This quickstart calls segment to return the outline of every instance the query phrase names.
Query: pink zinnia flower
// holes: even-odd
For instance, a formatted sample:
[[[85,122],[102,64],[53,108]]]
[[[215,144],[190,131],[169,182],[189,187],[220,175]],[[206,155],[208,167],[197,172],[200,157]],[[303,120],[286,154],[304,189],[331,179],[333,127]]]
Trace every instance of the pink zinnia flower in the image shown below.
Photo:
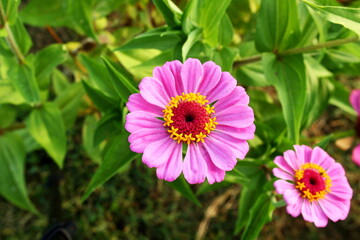
[[[313,149],[307,146],[303,146],[294,145],[295,151],[291,150],[284,152],[284,156],[277,156],[274,161],[279,168],[274,168],[272,173],[277,177],[282,179],[275,181],[274,185],[277,193],[282,194],[287,205],[287,211],[291,216],[296,217],[301,213],[305,221],[313,222],[316,227],[325,227],[329,219],[335,222],[339,220],[343,220],[347,217],[350,206],[350,201],[352,197],[352,190],[347,180],[343,167],[327,154],[323,149],[316,147]]]
[[[357,121],[355,128],[358,137],[360,137],[360,89],[356,90],[353,90],[350,95],[350,102],[353,107],[357,113],[358,114]],[[353,162],[359,166],[360,166],[360,144],[353,149],[352,156],[352,158]]]
[[[127,115],[125,127],[131,134],[129,138],[131,150],[138,153],[143,153],[142,160],[148,167],[155,167],[158,178],[173,182],[183,172],[186,179],[190,184],[201,183],[207,178],[209,184],[222,181],[226,171],[232,170],[237,162],[237,158],[243,159],[250,148],[246,140],[253,139],[255,130],[253,109],[248,106],[249,98],[244,89],[236,84],[236,80],[227,72],[222,72],[220,67],[210,60],[202,65],[198,59],[188,59],[183,64],[178,61],[167,62],[163,66],[154,68],[153,77],[145,77],[139,85],[140,92],[130,96],[127,107],[131,113]]]

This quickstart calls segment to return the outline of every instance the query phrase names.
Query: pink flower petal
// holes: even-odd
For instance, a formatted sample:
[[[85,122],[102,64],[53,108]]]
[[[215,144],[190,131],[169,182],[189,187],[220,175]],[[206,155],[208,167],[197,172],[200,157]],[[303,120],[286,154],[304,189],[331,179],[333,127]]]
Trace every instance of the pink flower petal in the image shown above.
[[[284,158],[285,160],[289,165],[292,169],[296,170],[300,169],[301,166],[299,165],[297,157],[294,151],[292,150],[288,150],[284,152]]]
[[[159,141],[166,138],[169,138],[169,134],[162,128],[154,128],[148,129],[150,128],[143,128],[145,129],[140,129],[134,132],[129,136],[130,148],[133,152],[142,153],[143,153],[146,147],[152,143],[156,141]]]
[[[154,115],[159,116],[159,117],[163,115],[162,110],[163,109],[155,105],[149,103],[142,97],[140,93],[136,93],[131,95],[130,96],[128,102],[126,105],[129,111],[131,112],[138,111],[142,111],[154,114]]]
[[[161,108],[164,109],[167,104],[169,103],[170,99],[170,97],[166,92],[163,85],[162,84],[158,79],[150,77],[145,77],[141,82],[139,85],[140,93],[144,99],[148,102]]]
[[[232,137],[245,140],[249,140],[254,138],[255,126],[256,125],[252,124],[246,127],[242,128],[238,128],[226,125],[219,124],[215,127],[217,131],[225,133],[232,136]]]
[[[126,119],[125,128],[128,132],[132,133],[138,130],[145,128],[162,128],[165,133],[167,131],[166,130],[163,126],[163,121],[162,121],[158,119],[153,115],[146,112],[140,111],[136,111],[128,114],[127,113]]]
[[[224,125],[240,128],[243,128],[251,125],[254,121],[254,114],[252,108],[249,107],[244,105],[237,105],[230,107],[226,110],[220,112],[220,113],[216,112],[217,110],[215,109],[215,115],[216,119],[219,124]]]
[[[231,75],[230,73],[226,72],[222,72],[220,81],[218,83],[207,95],[207,100],[211,103],[220,99],[228,95],[235,89],[237,82]]]
[[[360,145],[358,145],[353,149],[352,156],[352,160],[356,165],[360,166]]]
[[[295,174],[294,169],[294,168],[290,166],[286,160],[282,156],[279,156],[275,157],[274,163],[279,167],[290,175],[294,175]]]
[[[311,206],[312,214],[315,226],[318,227],[324,227],[326,226],[328,222],[328,218],[327,217],[319,205],[319,203],[315,201],[313,201]]]
[[[295,203],[290,205],[288,204],[286,208],[288,214],[289,214],[293,217],[298,217],[300,215],[303,203],[305,200],[302,198],[301,198]]]
[[[249,146],[247,142],[247,141],[235,138],[230,135],[224,133],[216,132],[215,131],[210,133],[211,138],[218,140],[219,142],[226,143],[227,147],[231,148],[231,149],[234,153],[236,158],[243,159],[244,159],[249,150]]]
[[[175,82],[175,86],[177,91],[177,95],[181,95],[184,90],[181,78],[181,72],[182,64],[180,61],[176,60],[174,61],[168,62],[164,64],[171,72]]]
[[[335,179],[340,177],[341,178],[345,178],[345,171],[341,164],[334,162],[328,167],[328,168],[326,172],[328,172],[327,173],[331,179]]]
[[[358,114],[359,116],[360,114],[360,89],[356,90],[353,90],[350,95],[350,102],[353,107]]]
[[[278,194],[283,194],[285,190],[291,189],[295,189],[294,186],[294,184],[288,182],[283,180],[276,180],[274,183],[274,185],[275,189]]]
[[[153,72],[153,76],[161,82],[167,94],[170,98],[178,95],[177,89],[176,88],[174,76],[172,74],[170,70],[167,66],[164,66],[160,67],[156,67]]]
[[[170,161],[170,159],[174,157],[174,153],[178,151],[180,151],[181,153],[182,144],[179,144],[175,141],[169,137],[159,140],[160,141],[155,141],[150,144],[145,148],[142,159],[143,163],[144,163],[151,168],[152,167],[158,167],[165,164],[166,162]]]
[[[286,203],[292,205],[299,201],[301,197],[299,191],[293,187],[293,188],[288,189],[284,191],[283,196],[284,199]]]
[[[351,199],[353,195],[353,191],[350,186],[346,178],[345,177],[341,177],[343,178],[332,179],[332,185],[331,190],[332,194],[336,195],[338,198],[346,200],[349,199]]]
[[[335,163],[335,160],[328,155],[324,150],[318,147],[315,147],[312,152],[310,162],[319,165],[326,170],[329,167],[334,163]]]
[[[161,179],[171,182],[178,178],[181,173],[183,169],[182,154],[182,144],[177,144],[174,140],[170,140],[175,143],[175,147],[171,149],[171,153],[169,153],[168,157],[168,161],[167,161],[162,165],[158,167],[157,166],[156,173],[158,178]]]
[[[248,105],[249,103],[249,97],[245,91],[245,90],[243,87],[237,86],[230,94],[225,97],[218,100],[214,105],[216,112],[220,112],[229,108],[235,105]]]
[[[313,211],[311,209],[312,207],[310,202],[305,199],[303,202],[301,211],[302,213],[302,215],[305,221],[311,222],[315,222],[314,221]]]
[[[294,179],[293,175],[291,175],[287,172],[286,172],[283,170],[279,168],[274,168],[273,171],[274,176],[275,176],[282,179],[292,181],[294,181]]]
[[[212,184],[216,182],[220,182],[224,180],[225,175],[225,171],[215,166],[210,157],[209,154],[205,148],[199,144],[200,150],[201,153],[207,165],[207,169],[206,176],[209,183],[210,184]]]
[[[195,144],[189,144],[188,147],[186,155],[184,161],[183,171],[185,179],[191,184],[195,184],[204,182],[206,176],[207,170],[207,165],[200,151],[199,147]]]
[[[309,147],[305,145],[300,145],[302,146],[296,145],[294,145],[294,147],[297,157],[299,166],[303,165],[304,163],[308,163],[310,162],[312,149]]]
[[[350,207],[350,200],[341,200],[335,197],[331,194],[327,194],[325,199],[319,199],[318,202],[323,211],[328,218],[335,222],[339,220],[343,220],[347,217]]]
[[[197,59],[188,58],[184,63],[181,70],[181,77],[185,93],[191,93],[189,92],[197,93],[199,85],[203,77],[203,68],[201,62]]]
[[[209,154],[212,162],[219,168],[223,170],[228,171],[232,170],[235,166],[237,162],[235,155],[231,149],[225,145],[223,143],[211,138],[206,138],[205,142],[203,143],[198,143],[204,146],[206,150]]]
[[[207,96],[207,95],[211,89],[212,90],[217,85],[221,77],[221,68],[213,62],[212,61],[208,61],[203,64],[203,69],[204,75],[203,73],[203,78],[199,86],[199,87],[198,91],[203,95]]]

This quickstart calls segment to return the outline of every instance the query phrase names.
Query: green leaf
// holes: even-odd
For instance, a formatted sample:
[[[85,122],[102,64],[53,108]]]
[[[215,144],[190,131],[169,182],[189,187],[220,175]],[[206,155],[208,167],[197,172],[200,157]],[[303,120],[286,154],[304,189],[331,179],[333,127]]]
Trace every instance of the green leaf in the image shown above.
[[[56,27],[59,26],[63,26],[70,21],[72,16],[69,13],[69,7],[72,1],[70,0],[52,0],[50,5],[48,0],[30,0],[21,11],[20,15],[23,21],[28,24],[35,26],[44,27],[42,26],[48,25]]]
[[[261,6],[256,21],[256,28],[255,41],[256,47],[259,52],[276,52],[285,50],[296,46],[301,39],[300,36],[300,30],[297,11],[297,5],[296,0],[289,0],[285,1],[281,0],[268,0],[261,2]]]
[[[117,112],[109,112],[103,116],[97,124],[94,135],[94,141],[93,139],[94,146],[96,146],[101,143],[101,142],[107,138],[117,135],[122,132],[122,126],[120,125],[122,118],[121,113]]]
[[[238,215],[235,227],[234,233],[237,234],[246,226],[250,218],[249,211],[254,205],[254,204],[262,192],[262,188],[266,182],[265,175],[263,171],[258,169],[259,165],[255,163],[245,161],[239,169],[243,170],[251,179],[247,185],[243,185],[240,195],[238,210]],[[238,162],[241,163],[242,161]]]
[[[9,126],[15,121],[17,113],[16,109],[10,105],[4,104],[0,104],[0,129],[3,128],[5,128]]]
[[[105,65],[109,74],[110,74],[110,79],[114,88],[118,95],[122,100],[123,102],[127,102],[130,95],[134,93],[138,93],[139,92],[133,85],[127,77],[116,69],[115,65],[104,58],[102,58],[103,62]]]
[[[345,89],[344,85],[337,81],[333,79],[330,80],[330,81],[333,87],[332,96],[331,94],[330,103],[331,104],[354,116],[358,116],[356,112],[351,105],[349,101],[349,91],[346,89]]]
[[[111,109],[117,108],[119,106],[118,105],[115,100],[107,96],[97,89],[96,89],[91,86],[87,82],[83,80],[82,82],[85,90],[88,95],[94,103],[101,111],[105,112]]]
[[[1,3],[6,17],[6,21],[11,25],[16,22],[16,20],[18,16],[18,8],[20,1],[21,0],[1,0]],[[0,26],[4,23],[1,23],[1,18],[0,21]]]
[[[194,193],[191,189],[189,185],[186,181],[183,176],[179,176],[175,181],[171,182],[165,182],[169,185],[174,189],[180,193],[187,199],[192,202],[199,207],[201,207],[201,204]]]
[[[210,38],[214,31],[218,29],[219,26],[221,21],[225,15],[227,9],[231,1],[232,0],[223,0],[219,1],[207,0],[201,0],[202,3],[200,11],[199,22],[199,27],[203,28],[203,35],[204,39]]]
[[[176,26],[180,24],[180,21],[182,14],[181,10],[170,0],[153,0],[153,2],[156,7],[162,14],[168,26]]]
[[[40,91],[35,78],[35,74],[34,69],[31,63],[28,61],[26,64],[14,65],[9,74],[9,76],[11,80],[14,87],[30,105],[34,105],[40,103],[41,99],[40,98]]]
[[[215,62],[221,67],[222,71],[226,71],[230,72],[232,69],[233,64],[236,53],[233,48],[228,47],[224,47],[214,53],[213,61]]]
[[[219,34],[218,32],[219,43],[224,46],[228,46],[231,42],[233,38],[234,33],[234,29],[231,21],[228,15],[226,14],[225,14],[220,23],[218,28]]]
[[[68,129],[72,127],[78,115],[79,110],[84,94],[84,90],[81,84],[82,83],[74,83],[70,85],[66,88],[66,89],[62,91],[60,95],[54,101],[56,105],[57,105],[61,112],[63,121],[64,121],[65,128]]]
[[[262,193],[257,199],[250,211],[250,215],[249,220],[245,229],[242,235],[241,239],[246,240],[251,240],[256,239],[264,225],[271,220],[272,212],[273,212],[275,208],[271,201],[271,197],[266,193]]]
[[[66,152],[66,139],[64,123],[59,109],[56,104],[52,103],[47,103],[38,108],[34,109],[26,121],[26,125],[31,135],[46,151],[52,158],[60,168],[62,168],[64,159]]]
[[[30,36],[24,26],[21,20],[21,19],[18,18],[15,24],[11,25],[11,27],[10,27],[17,45],[19,46],[21,53],[25,54],[24,55],[28,52],[32,45],[32,42]]]
[[[263,64],[265,75],[269,82],[274,85],[277,91],[283,110],[284,117],[286,122],[288,133],[290,138],[294,144],[299,144],[299,139],[300,129],[304,112],[306,96],[306,82],[305,67],[302,55],[294,55],[281,57],[277,58],[276,54],[268,53],[263,53]]]
[[[51,77],[55,94],[58,95],[60,95],[62,91],[66,89],[70,84],[69,79],[67,79],[66,75],[59,70],[55,68],[51,75]]]
[[[107,73],[107,69],[106,68],[101,62],[102,61],[97,61],[92,58],[88,57],[87,55],[81,54],[80,59],[82,63],[86,68],[90,76],[89,79],[93,86],[100,90],[102,93],[114,99],[117,99],[118,97],[116,90],[113,87],[110,77]]]
[[[359,36],[360,36],[360,9],[358,8],[343,7],[333,6],[325,6],[321,5],[308,1],[304,0],[303,2],[305,3],[312,9],[323,17],[329,21],[334,23],[343,25],[344,27],[349,29],[353,31]]]
[[[20,138],[13,134],[5,134],[0,136],[0,194],[6,199],[17,206],[21,208],[29,211],[36,214],[40,214],[38,212],[31,202],[28,196],[25,183],[24,166],[25,168],[25,157],[26,153],[24,145]]]
[[[201,39],[202,29],[197,28],[195,29],[189,33],[187,40],[185,42],[182,47],[182,55],[183,59],[181,60],[185,61],[188,57],[188,55],[191,49],[195,44],[195,43]]]
[[[165,26],[161,28],[157,28],[146,32],[132,39],[128,42],[120,47],[115,49],[115,51],[118,50],[122,51],[126,50],[135,49],[154,49],[165,50],[174,48],[179,41],[181,40],[182,36],[182,31],[170,31]]]
[[[39,84],[40,88],[44,89],[48,88],[48,83],[50,79],[50,75],[55,68],[60,64],[66,61],[68,57],[67,53],[63,47],[63,45],[57,44],[52,44],[36,53],[34,61],[35,72],[36,78]]]
[[[75,1],[70,1],[70,6],[69,4],[71,11],[72,19],[71,23],[73,28],[75,29],[80,33],[92,38],[97,41],[97,37],[94,30],[94,26],[92,16],[92,2],[88,0],[77,0]]]
[[[85,118],[82,130],[82,143],[85,150],[88,156],[95,162],[99,164],[101,163],[100,148],[99,146],[95,146],[94,143],[94,135],[97,123],[96,117],[93,115],[89,115]]]
[[[101,164],[93,176],[84,194],[81,199],[82,202],[86,200],[95,189],[103,184],[117,173],[119,169],[129,162],[135,158],[136,153],[134,153],[130,150],[128,140],[128,133],[122,133],[114,139],[111,143],[111,145],[104,158]]]

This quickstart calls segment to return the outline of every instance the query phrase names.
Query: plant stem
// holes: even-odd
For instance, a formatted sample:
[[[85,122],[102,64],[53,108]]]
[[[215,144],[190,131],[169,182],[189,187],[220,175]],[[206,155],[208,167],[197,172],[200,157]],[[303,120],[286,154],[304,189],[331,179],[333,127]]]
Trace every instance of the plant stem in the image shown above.
[[[342,45],[348,43],[359,41],[359,37],[358,36],[354,36],[354,37],[347,38],[330,41],[314,45],[286,50],[282,52],[277,53],[277,55],[285,56],[288,55],[303,53],[318,50],[324,48],[329,48]],[[242,59],[238,61],[234,62],[233,67],[235,68],[251,63],[256,62],[261,60],[261,55],[256,55],[251,57]]]
[[[7,17],[6,17],[2,2],[0,0],[0,17],[1,21],[4,25],[4,27],[8,35],[6,38],[6,39],[8,42],[15,55],[16,55],[18,59],[20,64],[24,64],[25,63],[25,59],[19,47],[16,42],[15,38],[10,27],[10,26],[7,21]]]

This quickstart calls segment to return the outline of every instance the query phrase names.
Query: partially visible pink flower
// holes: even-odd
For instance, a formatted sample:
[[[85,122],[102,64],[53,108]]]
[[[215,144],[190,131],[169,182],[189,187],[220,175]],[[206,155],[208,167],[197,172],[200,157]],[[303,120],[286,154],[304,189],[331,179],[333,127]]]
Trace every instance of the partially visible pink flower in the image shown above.
[[[357,113],[358,114],[357,121],[355,128],[356,132],[358,137],[360,137],[360,89],[356,89],[358,90],[353,90],[350,95],[350,102],[353,107]],[[360,166],[360,145],[358,145],[353,149],[352,156],[352,161],[359,166]]]
[[[304,145],[294,145],[295,151],[291,150],[284,152],[284,156],[277,156],[274,161],[279,168],[273,168],[274,175],[281,179],[274,182],[275,189],[278,194],[282,194],[287,205],[287,211],[291,216],[296,217],[302,214],[305,221],[312,222],[318,227],[325,227],[329,219],[335,222],[339,220],[343,220],[347,217],[350,207],[350,202],[353,192],[347,180],[343,167],[327,154],[323,149],[316,147],[313,149]]]
[[[158,178],[173,182],[183,172],[186,180],[191,184],[202,183],[206,177],[210,184],[222,181],[226,172],[234,168],[238,159],[244,159],[249,149],[248,140],[253,138],[255,129],[253,109],[248,106],[249,98],[244,89],[236,84],[236,80],[227,72],[222,72],[220,67],[213,62],[209,61],[202,64],[198,59],[188,59],[183,64],[178,61],[167,62],[163,66],[154,68],[153,77],[145,77],[139,85],[140,92],[129,97],[127,107],[131,113],[127,114],[125,127],[131,134],[129,138],[131,150],[138,153],[143,153],[142,161],[149,167],[155,167]]]

